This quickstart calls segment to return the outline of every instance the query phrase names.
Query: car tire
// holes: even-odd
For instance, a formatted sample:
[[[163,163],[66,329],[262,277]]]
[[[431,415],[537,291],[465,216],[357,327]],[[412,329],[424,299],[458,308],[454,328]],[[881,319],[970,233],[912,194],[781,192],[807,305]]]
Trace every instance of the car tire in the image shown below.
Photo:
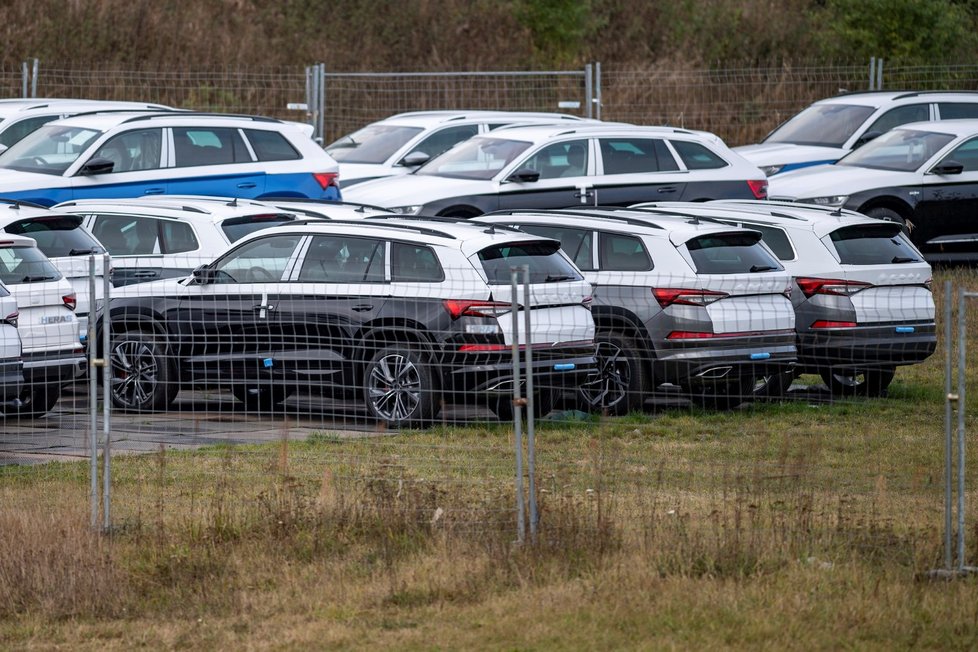
[[[555,393],[553,389],[549,389],[534,390],[534,399],[533,403],[534,417],[536,419],[546,416],[553,410],[554,404]],[[512,421],[514,417],[514,408],[511,394],[493,396],[490,400],[490,408],[496,415],[500,421]]]
[[[820,374],[833,396],[842,396],[847,397],[854,396],[877,397],[884,396],[895,375],[895,367],[865,370],[848,370],[844,371],[828,369],[821,370]]]
[[[641,410],[644,403],[645,375],[642,360],[633,341],[618,333],[599,333],[595,339],[598,371],[586,378],[578,390],[583,409],[613,415],[622,415],[632,411]]]
[[[892,209],[884,207],[875,207],[864,212],[869,217],[883,221],[893,222],[899,224],[905,234],[909,232],[907,220],[899,213]]]
[[[166,410],[174,400],[179,390],[176,374],[172,362],[168,357],[160,336],[142,331],[125,331],[112,337],[109,359],[110,369],[110,389],[112,406],[125,412],[150,412]]]
[[[795,378],[795,372],[792,370],[776,373],[772,373],[768,375],[757,377],[754,382],[753,397],[758,400],[767,400],[776,401],[785,398],[786,395]]]
[[[23,388],[18,396],[20,403],[16,406],[5,408],[5,416],[19,418],[38,418],[43,416],[53,409],[61,395],[61,384],[38,384]]]
[[[267,412],[273,410],[294,393],[295,387],[272,384],[270,380],[268,385],[262,386],[236,385],[232,386],[231,390],[236,399],[241,402],[247,411],[262,411]]]
[[[690,399],[694,404],[704,409],[718,411],[726,411],[731,410],[750,399],[753,393],[755,377],[746,376],[725,382],[701,384],[686,388]]]
[[[373,355],[366,365],[363,376],[363,397],[370,415],[391,428],[417,427],[428,424],[436,416],[441,404],[432,368],[425,355],[416,349],[402,345],[382,348]]]

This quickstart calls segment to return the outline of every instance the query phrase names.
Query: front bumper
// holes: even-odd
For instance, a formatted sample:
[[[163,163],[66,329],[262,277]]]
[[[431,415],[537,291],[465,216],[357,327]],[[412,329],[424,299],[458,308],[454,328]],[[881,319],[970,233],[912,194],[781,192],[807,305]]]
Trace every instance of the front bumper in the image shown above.
[[[916,322],[912,323],[897,323],[836,329],[814,330],[798,333],[799,361],[803,367],[819,369],[824,368],[877,368],[917,364],[932,355],[936,348],[936,326],[934,322]]]

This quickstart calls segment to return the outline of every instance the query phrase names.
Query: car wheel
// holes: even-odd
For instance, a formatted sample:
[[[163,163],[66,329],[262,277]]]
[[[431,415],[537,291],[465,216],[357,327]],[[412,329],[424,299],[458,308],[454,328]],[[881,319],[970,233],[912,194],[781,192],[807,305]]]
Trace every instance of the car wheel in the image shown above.
[[[606,333],[597,335],[596,342],[597,371],[586,378],[578,390],[584,409],[615,415],[620,415],[641,409],[644,402],[644,369],[634,343],[616,333]]]
[[[907,220],[899,213],[892,209],[884,207],[876,207],[867,210],[865,214],[870,217],[884,221],[893,222],[899,224],[905,233],[909,233],[909,226]]]
[[[546,416],[553,410],[554,404],[554,390],[549,389],[534,390],[534,399],[533,403],[534,419]],[[512,421],[514,417],[514,408],[511,394],[505,395],[495,395],[490,400],[490,408],[497,416],[502,421]]]
[[[21,418],[37,418],[43,416],[53,408],[60,397],[61,389],[60,384],[42,384],[23,388],[18,397],[20,402],[18,406],[6,408],[5,412],[6,416]]]
[[[774,373],[756,378],[754,383],[753,398],[761,400],[778,400],[785,397],[795,378],[795,372],[790,370],[778,373]]]
[[[236,399],[242,403],[248,411],[271,411],[294,393],[293,387],[279,385],[259,386],[233,385],[231,390]]]
[[[752,396],[755,381],[754,377],[743,377],[724,382],[705,384],[700,384],[687,388],[690,400],[699,407],[710,410],[730,410],[736,407]]]
[[[377,352],[366,365],[363,383],[364,396],[367,407],[372,416],[393,428],[409,427],[423,425],[431,421],[436,415],[441,403],[436,387],[431,368],[423,354],[405,346],[383,348]]]
[[[895,367],[879,369],[863,370],[838,370],[824,369],[820,372],[823,380],[829,388],[832,394],[836,396],[856,396],[877,397],[884,396],[895,375]]]
[[[140,331],[126,331],[115,336],[112,340],[109,359],[111,377],[110,382],[112,405],[123,411],[141,412],[166,410],[173,401],[179,389],[171,361],[167,359],[164,348],[159,341],[159,336]]]

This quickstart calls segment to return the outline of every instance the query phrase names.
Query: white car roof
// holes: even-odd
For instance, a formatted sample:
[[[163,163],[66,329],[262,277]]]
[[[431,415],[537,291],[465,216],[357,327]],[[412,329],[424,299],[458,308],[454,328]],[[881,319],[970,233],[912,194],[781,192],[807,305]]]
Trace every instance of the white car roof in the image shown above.
[[[104,212],[109,213],[137,213],[163,217],[204,220],[217,223],[230,218],[252,216],[258,213],[276,214],[291,213],[268,204],[245,199],[207,198],[163,195],[159,196],[124,199],[97,199],[73,200],[53,206],[51,210],[72,213]]]
[[[170,110],[167,106],[160,104],[120,101],[81,100],[73,99],[15,99],[0,101],[0,118],[9,119],[20,114],[43,113],[78,113],[101,110],[144,110],[161,111]]]
[[[423,111],[400,113],[374,123],[391,124],[425,128],[429,128],[454,122],[464,123],[482,121],[495,118],[514,121],[531,120],[547,120],[553,122],[565,121],[572,122],[584,120],[576,116],[561,113],[473,110],[475,111]]]
[[[956,137],[967,136],[973,134],[978,133],[978,119],[954,119],[950,120],[926,121],[903,124],[894,128],[893,131],[910,129],[915,130],[931,131],[949,134],[953,134]]]
[[[720,141],[717,136],[709,132],[665,126],[649,126],[614,124],[595,124],[590,122],[580,126],[544,124],[545,125],[524,125],[507,128],[483,134],[481,138],[498,138],[510,140],[529,140],[535,142],[544,141],[559,137],[574,135],[584,137],[613,136],[617,135],[634,137],[638,135],[659,136],[668,135],[699,140]]]
[[[177,111],[166,111],[154,112],[150,111],[132,112],[118,112],[96,113],[69,117],[49,124],[106,131],[127,122],[151,122],[155,126],[179,126],[204,122],[214,126],[242,127],[245,123],[260,129],[263,124],[280,126],[286,123],[276,119],[262,116],[240,116],[228,114],[204,113]]]
[[[918,101],[922,98],[929,102],[946,101],[960,101],[964,99],[978,103],[978,93],[966,91],[957,92],[951,91],[872,91],[848,93],[820,100],[813,104],[847,104],[877,107],[892,103],[903,103],[902,100],[907,100],[907,103]]]

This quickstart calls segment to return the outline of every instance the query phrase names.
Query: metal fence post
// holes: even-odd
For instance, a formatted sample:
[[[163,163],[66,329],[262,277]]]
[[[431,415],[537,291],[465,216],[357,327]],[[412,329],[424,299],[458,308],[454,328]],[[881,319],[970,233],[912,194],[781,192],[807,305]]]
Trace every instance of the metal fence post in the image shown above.
[[[21,98],[28,98],[28,63],[26,60],[22,62],[22,87]]]
[[[103,353],[102,357],[103,405],[103,431],[104,439],[103,462],[103,529],[108,532],[111,526],[110,507],[111,467],[110,461],[111,455],[111,329],[109,307],[111,292],[111,262],[109,254],[104,254],[103,259],[102,346]]]
[[[525,365],[527,408],[527,448],[529,519],[531,541],[536,542],[538,519],[535,480],[535,413],[534,408],[536,400],[533,379],[532,350],[531,295],[529,266],[524,266],[523,270],[524,290],[524,301]]]
[[[875,79],[876,57],[871,57],[869,65],[869,80],[868,91],[874,91]]]
[[[98,411],[97,398],[97,386],[98,382],[97,367],[97,347],[95,326],[97,315],[95,308],[96,286],[96,264],[95,255],[91,254],[89,258],[89,289],[90,305],[86,344],[88,349],[89,416],[90,440],[90,503],[91,513],[90,517],[92,530],[96,530],[98,526],[99,497],[98,492],[98,466],[97,415]]]
[[[316,126],[316,135],[321,146],[325,144],[325,124],[326,68],[325,63],[320,63],[318,67],[317,76],[317,82],[318,94],[316,106],[316,113],[317,117]]]
[[[946,392],[945,403],[945,531],[944,535],[945,561],[945,569],[949,571],[953,569],[953,550],[952,546],[953,518],[953,436],[952,431],[953,409],[952,404],[958,398],[953,392],[953,320],[952,281],[945,281],[944,287],[945,307],[945,344],[946,348],[945,361],[945,388]]]
[[[958,362],[958,394],[957,405],[958,427],[958,512],[957,516],[958,536],[958,571],[962,572],[964,568],[965,542],[965,517],[964,513],[965,503],[964,495],[965,487],[965,392],[966,342],[967,338],[966,321],[966,288],[960,287],[958,293],[958,331],[959,339]]]
[[[595,68],[594,87],[595,97],[594,101],[595,107],[594,117],[599,120],[601,119],[602,107],[602,96],[601,73],[601,62],[595,62]]]
[[[31,97],[36,99],[37,95],[37,91],[39,68],[39,59],[34,57],[32,66],[31,89]]]
[[[593,69],[592,64],[589,63],[585,65],[584,73],[585,91],[585,118],[593,118]]]
[[[521,545],[525,540],[525,526],[523,476],[523,460],[522,455],[523,441],[521,408],[522,404],[520,384],[519,328],[518,277],[518,268],[511,268],[511,275],[512,343],[513,377],[513,414],[515,449],[516,474],[515,483],[517,510],[517,540]]]

